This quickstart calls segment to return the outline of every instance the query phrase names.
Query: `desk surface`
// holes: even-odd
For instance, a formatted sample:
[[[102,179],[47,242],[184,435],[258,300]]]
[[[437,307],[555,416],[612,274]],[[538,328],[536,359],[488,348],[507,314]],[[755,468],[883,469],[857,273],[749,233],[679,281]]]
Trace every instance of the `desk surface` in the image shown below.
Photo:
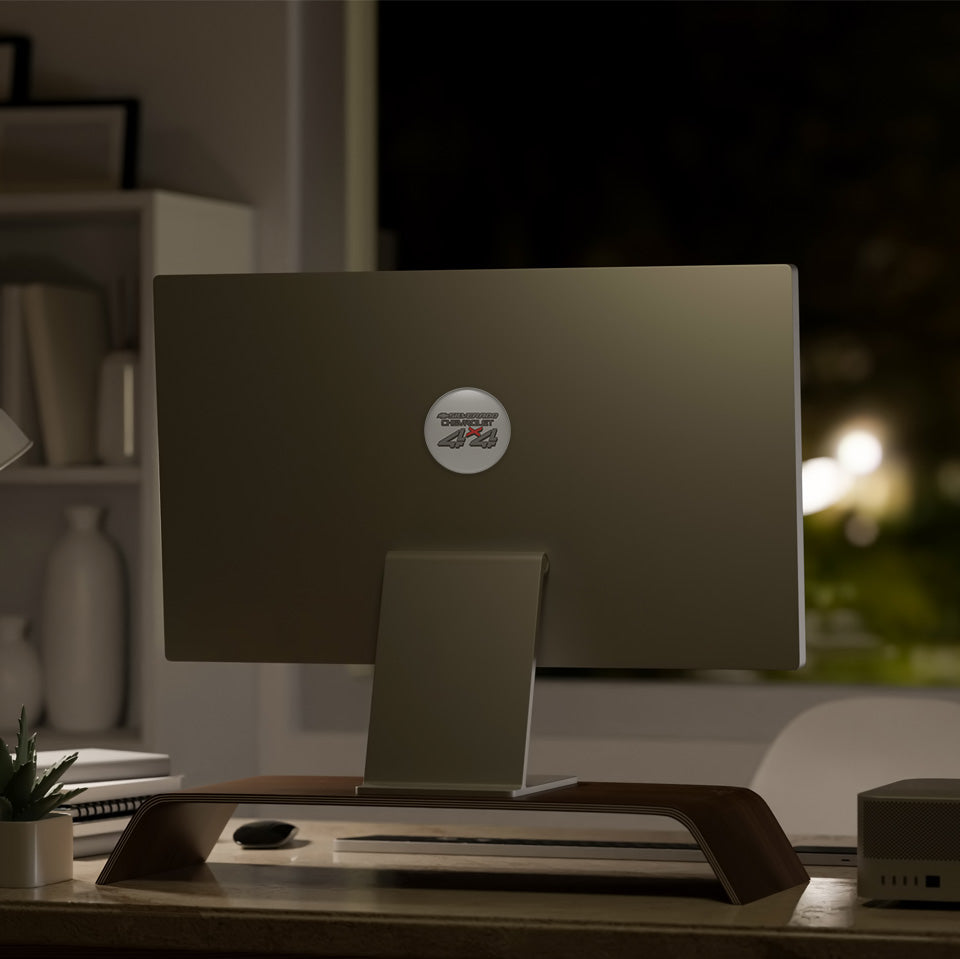
[[[385,824],[303,822],[295,844],[282,850],[244,852],[229,839],[236,822],[231,822],[207,863],[175,874],[96,887],[102,859],[76,861],[74,880],[31,890],[0,890],[0,943],[4,957],[47,955],[54,944],[58,955],[126,955],[199,954],[221,951],[256,955],[441,959],[554,957],[558,959],[703,956],[743,959],[780,954],[814,959],[956,955],[960,945],[960,908],[883,907],[857,900],[855,869],[813,868],[811,883],[744,906],[731,906],[708,867],[700,864],[559,861],[333,854],[334,836],[390,831]],[[406,825],[396,831],[441,833],[455,830]]]

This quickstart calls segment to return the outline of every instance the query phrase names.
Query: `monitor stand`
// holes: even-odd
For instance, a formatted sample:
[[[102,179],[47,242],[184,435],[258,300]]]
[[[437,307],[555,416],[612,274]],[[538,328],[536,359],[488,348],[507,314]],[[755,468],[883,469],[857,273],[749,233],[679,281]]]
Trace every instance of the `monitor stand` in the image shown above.
[[[536,636],[546,559],[544,553],[460,553],[400,552],[387,555],[365,780],[327,777],[256,777],[151,797],[135,813],[97,879],[98,885],[151,876],[205,861],[239,803],[346,806],[356,813],[367,807],[497,810],[530,813],[617,813],[671,817],[689,830],[733,903],[743,904],[807,882],[808,876],[767,804],[745,787],[619,783],[579,783],[573,778],[544,782],[527,779],[526,764]]]
[[[529,776],[526,770],[542,589],[549,562],[543,552],[390,551],[385,562],[364,780],[357,794],[405,793],[433,795],[464,792],[516,797],[576,784],[576,777]]]

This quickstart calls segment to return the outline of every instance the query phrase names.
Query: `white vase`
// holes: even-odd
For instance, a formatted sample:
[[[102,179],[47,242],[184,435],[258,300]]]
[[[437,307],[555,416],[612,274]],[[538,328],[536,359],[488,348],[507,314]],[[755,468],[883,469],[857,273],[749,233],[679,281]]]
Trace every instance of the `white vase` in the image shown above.
[[[73,879],[73,823],[70,814],[54,812],[37,821],[0,821],[0,888],[30,888]]]
[[[46,687],[47,720],[55,728],[70,732],[98,732],[117,726],[121,718],[124,701],[125,656],[125,588],[123,564],[118,550],[99,528],[103,509],[95,506],[73,506],[65,509],[68,527],[48,557],[43,588],[41,618],[41,657]]]
[[[40,719],[42,708],[42,676],[38,652],[27,639],[28,618],[17,615],[0,614],[0,703],[13,712],[3,720],[16,720],[21,705],[25,708],[26,722],[29,727],[35,726]]]

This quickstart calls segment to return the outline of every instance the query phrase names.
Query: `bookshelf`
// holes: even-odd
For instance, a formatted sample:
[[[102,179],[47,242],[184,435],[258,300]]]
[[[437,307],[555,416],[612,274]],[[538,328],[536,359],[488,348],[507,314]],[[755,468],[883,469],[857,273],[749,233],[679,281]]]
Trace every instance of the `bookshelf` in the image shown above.
[[[0,485],[19,486],[50,485],[67,486],[88,485],[92,486],[107,485],[134,485],[140,482],[142,474],[139,467],[104,467],[100,466],[60,468],[56,469],[39,466],[25,466],[0,473]]]
[[[63,509],[76,502],[92,503],[106,508],[106,531],[120,549],[125,562],[129,595],[127,706],[122,727],[79,740],[52,730],[40,730],[43,748],[59,743],[152,748],[161,710],[174,708],[179,691],[163,659],[160,565],[158,467],[153,350],[152,277],[160,273],[246,273],[253,269],[254,213],[245,205],[165,191],[150,190],[94,193],[0,195],[0,281],[87,278],[105,290],[113,327],[125,341],[135,344],[140,354],[139,408],[137,413],[140,459],[134,466],[85,466],[57,468],[31,464],[14,466],[0,474],[0,612],[26,614],[38,639],[42,579],[46,556],[64,528]],[[0,724],[16,720],[13,716],[0,718]]]

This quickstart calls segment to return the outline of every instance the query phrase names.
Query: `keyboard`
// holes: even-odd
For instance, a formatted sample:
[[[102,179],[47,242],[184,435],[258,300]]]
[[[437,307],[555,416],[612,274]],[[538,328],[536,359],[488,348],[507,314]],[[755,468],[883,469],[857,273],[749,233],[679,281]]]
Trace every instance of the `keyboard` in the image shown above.
[[[333,852],[389,854],[505,856],[527,858],[565,858],[607,860],[639,860],[704,862],[705,858],[701,849],[693,842],[513,838],[491,837],[433,836],[375,834],[370,835],[335,838]],[[822,845],[798,844],[793,847],[804,865],[856,865],[857,855],[856,845]]]

